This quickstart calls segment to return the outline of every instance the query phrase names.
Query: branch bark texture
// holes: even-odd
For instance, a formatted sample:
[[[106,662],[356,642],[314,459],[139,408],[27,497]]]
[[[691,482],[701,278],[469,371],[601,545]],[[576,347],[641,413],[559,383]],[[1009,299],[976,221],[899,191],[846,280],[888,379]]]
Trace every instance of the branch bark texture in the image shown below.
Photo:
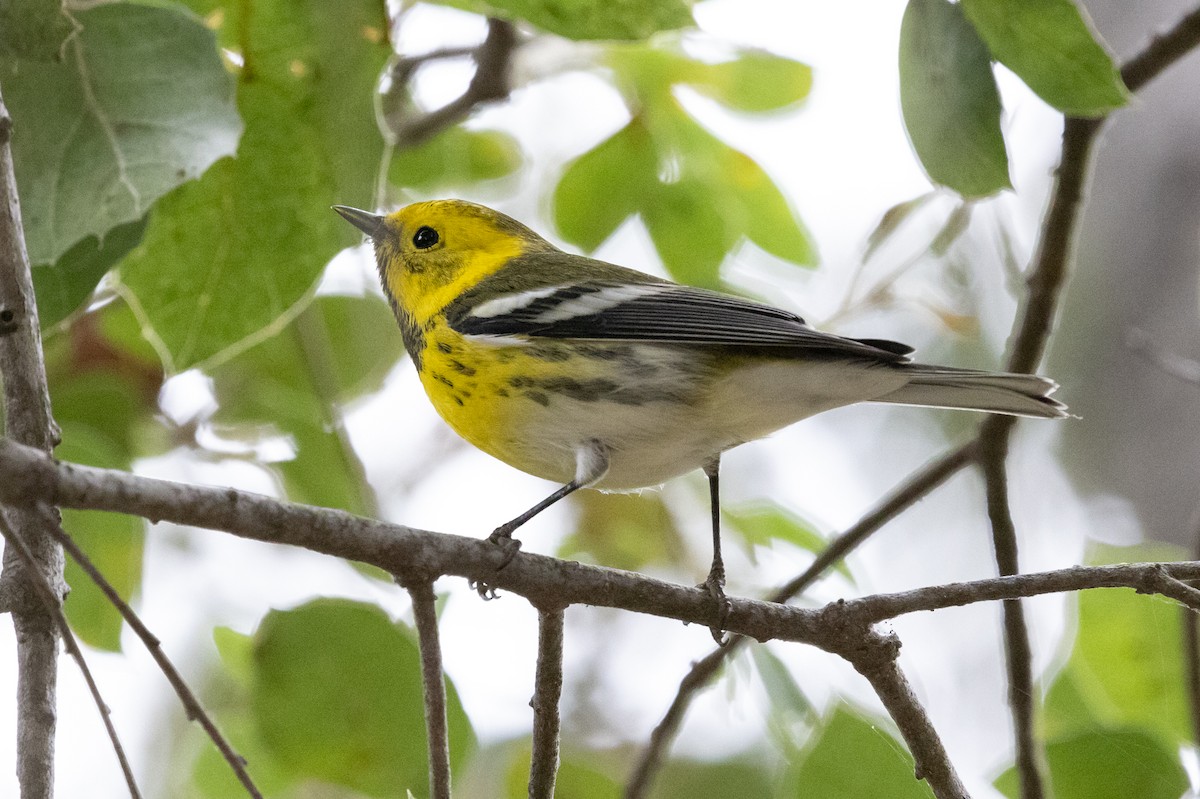
[[[24,505],[18,508],[0,508],[15,535],[25,543],[40,574],[29,574],[27,564],[13,546],[5,546],[0,592],[12,614],[17,644],[18,668],[17,770],[22,799],[50,799],[53,793],[56,717],[57,629],[53,612],[39,600],[36,586],[40,581],[49,586],[60,604],[65,592],[62,554],[54,539],[46,532],[38,507]],[[58,430],[53,421],[43,361],[39,326],[10,147],[13,123],[0,95],[0,375],[3,381],[5,434],[13,440],[47,453],[57,444]]]

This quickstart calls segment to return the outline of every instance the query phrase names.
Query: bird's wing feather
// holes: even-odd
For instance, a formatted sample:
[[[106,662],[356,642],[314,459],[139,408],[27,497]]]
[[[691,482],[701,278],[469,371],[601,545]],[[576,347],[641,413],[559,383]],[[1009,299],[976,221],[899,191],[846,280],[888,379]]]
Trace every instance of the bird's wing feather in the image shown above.
[[[597,280],[549,286],[501,294],[450,315],[450,326],[464,335],[482,336],[635,341],[796,350],[795,355],[860,358],[898,363],[907,361],[911,348],[893,341],[849,339],[817,331],[797,315],[778,308],[711,291],[664,282],[631,283]]]

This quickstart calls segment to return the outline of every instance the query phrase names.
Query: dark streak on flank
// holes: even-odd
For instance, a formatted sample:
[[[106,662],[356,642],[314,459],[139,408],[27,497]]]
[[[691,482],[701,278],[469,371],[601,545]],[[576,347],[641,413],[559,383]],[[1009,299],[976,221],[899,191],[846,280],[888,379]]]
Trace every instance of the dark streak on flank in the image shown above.
[[[451,368],[457,372],[469,377],[476,375],[476,369],[461,362],[461,361],[454,359],[450,359],[448,362]]]
[[[523,393],[525,397],[536,402],[544,407],[549,407],[550,402],[546,394],[540,391],[527,391]]]
[[[436,380],[442,383],[451,389],[454,389],[454,383],[443,375],[439,373],[435,372],[431,372],[431,376]]]
[[[451,354],[454,352],[454,348],[450,345],[444,342],[440,342],[436,345],[439,351],[445,354]]]

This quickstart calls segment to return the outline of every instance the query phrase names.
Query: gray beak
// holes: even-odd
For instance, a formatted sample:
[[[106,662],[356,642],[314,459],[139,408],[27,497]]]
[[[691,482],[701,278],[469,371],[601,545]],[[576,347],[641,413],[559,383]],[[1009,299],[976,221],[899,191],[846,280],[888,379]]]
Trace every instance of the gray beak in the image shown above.
[[[349,222],[370,237],[375,237],[382,226],[385,217],[352,207],[334,204],[333,209]]]

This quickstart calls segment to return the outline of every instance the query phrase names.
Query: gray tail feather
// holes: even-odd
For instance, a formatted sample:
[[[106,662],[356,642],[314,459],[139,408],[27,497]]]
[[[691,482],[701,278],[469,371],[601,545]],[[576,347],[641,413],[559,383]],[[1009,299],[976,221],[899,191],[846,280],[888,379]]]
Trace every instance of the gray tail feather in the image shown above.
[[[1049,418],[1064,418],[1070,416],[1065,405],[1049,396],[1059,387],[1056,382],[1043,377],[1026,374],[991,372],[925,365],[913,363],[902,367],[910,376],[910,380],[905,386],[872,401],[941,408],[975,410],[1010,415]]]

